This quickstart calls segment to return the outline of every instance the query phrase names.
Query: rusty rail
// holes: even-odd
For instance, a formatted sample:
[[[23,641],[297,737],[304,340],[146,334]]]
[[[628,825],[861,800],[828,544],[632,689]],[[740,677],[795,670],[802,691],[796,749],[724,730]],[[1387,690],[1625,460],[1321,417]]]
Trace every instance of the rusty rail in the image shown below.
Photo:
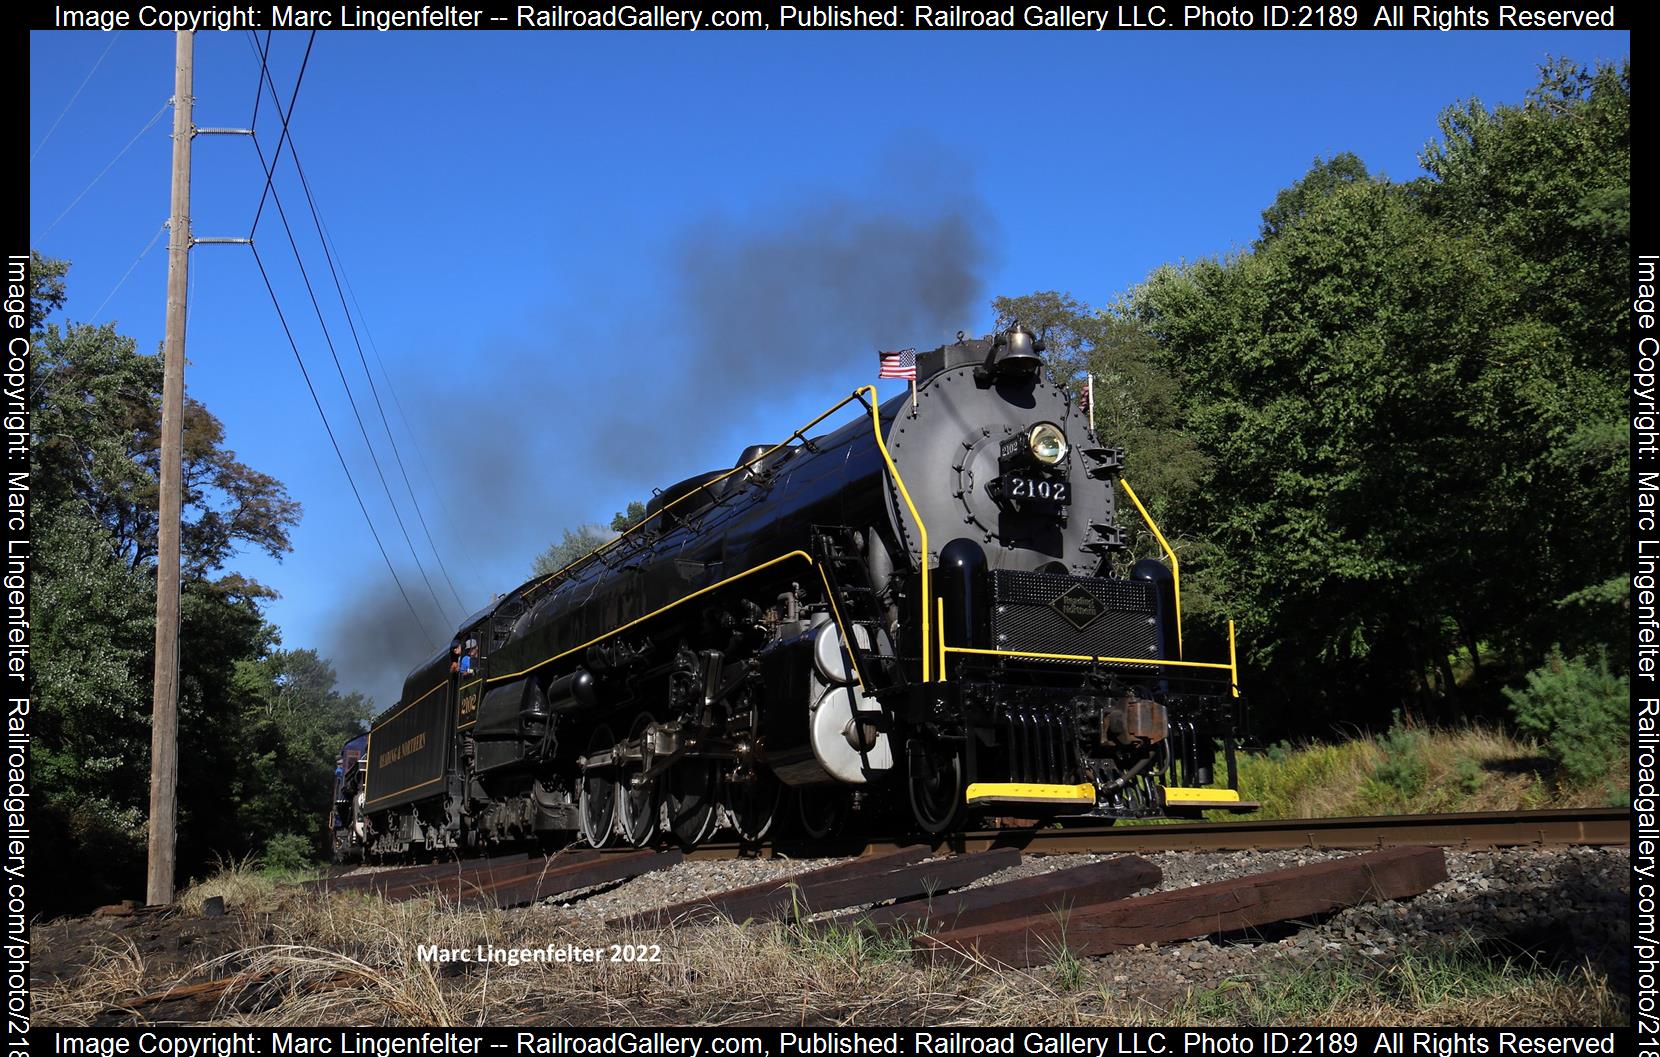
[[[1233,851],[1283,849],[1362,850],[1403,846],[1427,846],[1474,850],[1527,846],[1619,846],[1631,843],[1631,814],[1627,808],[1571,808],[1534,810],[1280,820],[1250,819],[1175,824],[1081,825],[1068,827],[969,831],[934,842],[933,848],[961,852],[1013,846],[1029,855],[1174,851]],[[845,840],[816,847],[800,841],[782,841],[746,850],[735,843],[704,844],[687,856],[694,859],[729,858],[738,855],[788,855],[793,857],[872,854],[918,843],[912,838]]]

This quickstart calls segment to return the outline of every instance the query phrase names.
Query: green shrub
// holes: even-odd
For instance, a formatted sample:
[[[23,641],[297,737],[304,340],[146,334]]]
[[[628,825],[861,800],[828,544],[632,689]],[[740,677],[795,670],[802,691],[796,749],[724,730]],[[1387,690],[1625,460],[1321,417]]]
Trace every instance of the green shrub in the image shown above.
[[[1425,752],[1427,739],[1424,733],[1397,725],[1377,741],[1384,757],[1373,771],[1372,780],[1397,795],[1403,801],[1410,801],[1424,791],[1429,777],[1429,767]]]
[[[1540,740],[1556,767],[1564,785],[1583,786],[1605,778],[1618,767],[1629,754],[1629,677],[1611,672],[1605,656],[1565,658],[1555,649],[1545,665],[1527,674],[1524,688],[1504,690],[1519,730]]]
[[[268,874],[293,874],[305,872],[315,867],[313,844],[308,838],[294,834],[281,834],[270,838],[259,861],[262,871]]]

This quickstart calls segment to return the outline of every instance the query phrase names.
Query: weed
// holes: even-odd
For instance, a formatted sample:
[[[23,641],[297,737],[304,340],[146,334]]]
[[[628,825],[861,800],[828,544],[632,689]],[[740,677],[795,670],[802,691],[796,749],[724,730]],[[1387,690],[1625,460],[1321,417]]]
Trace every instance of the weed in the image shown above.
[[[1540,774],[1549,762],[1540,747],[1497,730],[1476,726],[1445,730],[1398,725],[1385,736],[1291,746],[1280,744],[1261,754],[1245,754],[1239,758],[1240,795],[1261,804],[1258,818],[1289,818],[1469,810],[1494,810],[1621,803],[1630,795],[1624,768],[1611,761],[1598,783],[1572,787],[1552,787]]]
[[[1475,795],[1485,783],[1487,775],[1478,762],[1473,759],[1467,757],[1459,760],[1455,768],[1454,773],[1458,787],[1465,795]]]
[[[200,914],[206,899],[216,896],[221,897],[230,909],[264,904],[274,899],[278,891],[278,878],[260,869],[251,856],[240,859],[220,859],[213,874],[201,881],[193,881],[178,898],[179,905],[189,913]]]
[[[1429,779],[1429,763],[1426,757],[1427,737],[1423,732],[1402,726],[1397,718],[1397,723],[1377,742],[1384,758],[1373,770],[1371,780],[1381,799],[1397,799],[1404,804],[1412,801],[1423,793]]]
[[[858,923],[847,926],[828,923],[802,925],[790,930],[804,955],[855,970],[876,963],[907,963],[911,957],[913,933],[902,930],[880,930],[864,927]]]

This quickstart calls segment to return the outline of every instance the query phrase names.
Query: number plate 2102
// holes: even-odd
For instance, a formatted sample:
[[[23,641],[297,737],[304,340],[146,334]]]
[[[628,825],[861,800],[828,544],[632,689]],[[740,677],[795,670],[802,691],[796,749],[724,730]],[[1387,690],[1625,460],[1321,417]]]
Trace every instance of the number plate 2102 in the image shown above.
[[[1063,504],[1070,504],[1070,481],[1015,475],[1005,475],[1002,481],[1002,495],[1010,501],[1036,501]]]

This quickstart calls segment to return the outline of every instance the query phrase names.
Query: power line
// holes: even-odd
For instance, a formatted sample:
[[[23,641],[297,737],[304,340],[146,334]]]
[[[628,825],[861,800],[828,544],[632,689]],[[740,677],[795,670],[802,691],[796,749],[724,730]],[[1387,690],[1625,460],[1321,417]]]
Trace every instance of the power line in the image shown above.
[[[328,437],[378,550],[417,627],[425,638],[432,642],[432,637],[397,573],[376,528],[372,517],[357,485],[307,369],[291,329],[281,308],[268,272],[252,238],[266,197],[271,192],[275,165],[265,168],[266,179],[265,186],[250,234],[250,245],[267,290]],[[308,40],[307,50],[287,109],[292,114],[315,36],[314,32]],[[259,91],[256,97],[256,115],[258,98],[262,96],[267,69],[262,54]],[[254,142],[263,167],[264,158],[256,136]],[[298,248],[294,246],[294,251],[298,260]],[[282,140],[277,147],[280,154]]]
[[[417,626],[429,641],[436,641],[426,628],[392,564],[349,468],[311,379],[256,245],[250,247],[273,305],[324,427],[377,547]]]
[[[338,270],[325,233],[318,208],[299,158],[297,143],[288,128],[288,119],[279,112],[289,144],[289,155],[299,177],[321,246],[366,379],[369,383],[376,408],[411,502],[430,548],[453,597],[465,616],[467,609],[456,588],[433,538],[410,479],[388,419],[348,306]],[[267,66],[262,62],[261,82],[268,82]],[[270,82],[272,93],[276,100],[274,82]]]
[[[260,212],[268,198],[275,207],[279,220],[286,234],[325,341],[377,474],[407,546],[438,613],[442,616],[444,608],[424,569],[392,493],[344,371],[297,241],[274,183],[275,166],[280,157],[282,143],[287,141],[288,118],[292,113],[305,67],[303,63],[283,124],[284,132],[280,138],[276,154],[268,164],[256,134],[254,144],[261,164],[266,170],[265,193],[261,195]],[[257,213],[249,239],[254,239],[259,218]],[[308,61],[312,44],[308,42],[306,57]],[[266,67],[262,62],[261,77],[266,76]]]
[[[369,382],[375,405],[412,503],[426,538],[452,595],[465,614],[466,606],[455,587],[431,534],[389,423],[349,309],[326,237],[294,144],[291,137],[290,157],[300,177],[334,283],[366,378]]]
[[[351,297],[352,303],[363,326],[365,335],[369,338],[370,345],[393,399],[406,433],[413,441],[417,459],[431,489],[438,499],[441,508],[452,523],[455,519],[444,498],[443,490],[438,487],[436,475],[430,469],[417,433],[413,428],[402,404],[393,379],[382,358],[372,334],[369,330],[366,317],[356,296],[348,275],[344,277],[344,285]],[[265,86],[269,83],[274,102],[279,105],[279,119],[284,120],[284,133],[293,153],[296,145],[286,119],[281,118],[280,99],[277,95],[274,80],[269,74],[268,65],[269,46],[272,32],[267,31],[266,44],[263,50],[258,44],[256,36],[251,30],[247,37],[250,47],[261,64],[261,74],[255,102],[253,123],[257,123],[257,117]],[[326,225],[322,225],[326,253],[332,241],[327,234]],[[267,187],[274,178],[275,163],[267,174]],[[481,580],[474,569],[473,578],[476,583]],[[293,109],[292,98],[287,112],[291,114]],[[303,184],[305,180],[302,168],[300,172]],[[296,153],[296,168],[300,169]],[[340,256],[336,247],[333,255]],[[349,323],[351,314],[348,309],[347,315]],[[440,556],[439,562],[442,569],[443,563]],[[305,64],[302,62],[302,77]],[[444,572],[448,580],[447,567]],[[277,151],[280,155],[281,142]],[[450,587],[454,592],[453,582]],[[466,609],[464,602],[461,608]]]
[[[31,153],[29,160],[31,164],[50,139],[64,118],[87,86],[119,39],[122,31],[116,31],[108,45],[89,71],[40,142]]]
[[[124,284],[136,268],[155,246],[162,234],[168,228],[165,220],[160,226],[123,275],[91,315],[90,320],[95,323],[104,308]]]
[[[288,117],[293,113],[299,89],[305,74],[316,35],[314,30],[309,36],[306,48],[286,113],[279,111],[282,115],[282,130],[270,167],[265,169],[266,181],[250,229],[250,239],[262,216],[266,200],[272,194],[276,166],[289,135]],[[259,101],[263,94],[263,85],[268,76],[268,51],[260,53],[260,90],[256,98],[254,114],[249,126],[256,134],[252,137],[263,168],[265,161],[257,140],[257,114]]]
[[[167,110],[171,104],[171,100],[165,102],[139,131],[86,186],[37,238],[43,238],[53,230],[121,159],[160,118]]]
[[[258,115],[264,92],[267,70],[267,60],[273,31],[268,29],[264,49],[257,44],[257,34],[250,28],[247,37],[256,57],[260,60],[261,72],[256,85],[256,93],[250,123],[250,129],[257,126]]]
[[[438,484],[437,475],[432,472],[426,459],[419,435],[414,429],[404,408],[393,378],[384,362],[348,275],[343,277],[346,289],[387,386],[407,436],[411,440],[418,464],[445,517],[454,525],[457,520],[444,498],[445,492]],[[469,562],[467,569],[475,585],[484,590],[488,590],[476,567]],[[464,558],[470,557],[470,552],[463,548],[462,553]],[[325,224],[325,237],[332,245],[332,238],[328,236]],[[340,257],[340,252],[336,245],[335,256]]]

